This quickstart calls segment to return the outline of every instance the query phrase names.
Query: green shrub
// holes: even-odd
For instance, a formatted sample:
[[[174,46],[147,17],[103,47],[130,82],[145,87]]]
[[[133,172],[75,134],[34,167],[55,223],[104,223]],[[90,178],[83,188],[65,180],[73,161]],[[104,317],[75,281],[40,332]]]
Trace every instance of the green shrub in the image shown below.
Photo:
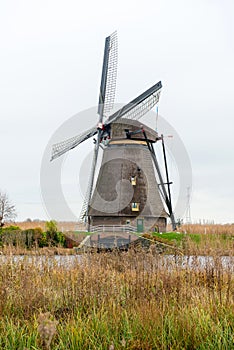
[[[11,225],[6,227],[1,228],[1,231],[4,232],[20,231],[21,230],[19,226]]]
[[[38,245],[40,248],[48,246],[47,235],[47,233],[46,232],[42,232],[40,238],[38,240]]]
[[[49,246],[59,246],[57,245],[64,246],[65,244],[65,238],[63,234],[64,233],[59,232],[57,227],[57,223],[55,221],[51,220],[51,221],[46,222],[46,232],[47,242]]]

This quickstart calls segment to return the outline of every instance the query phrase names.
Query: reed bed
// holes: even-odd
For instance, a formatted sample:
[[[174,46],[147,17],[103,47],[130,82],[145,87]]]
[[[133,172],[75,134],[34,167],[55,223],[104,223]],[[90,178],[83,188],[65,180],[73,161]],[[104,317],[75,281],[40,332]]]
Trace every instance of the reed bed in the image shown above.
[[[2,247],[0,247],[0,257],[1,255],[6,256],[4,255],[13,256],[25,255],[32,256],[43,256],[64,255],[74,255],[74,249],[65,248],[61,247],[48,247],[38,248],[36,247],[29,249],[25,247],[19,246],[14,246],[10,244]]]
[[[180,228],[180,231],[176,232],[155,233],[151,233],[145,234],[143,236],[150,239],[160,243],[160,242],[172,245],[180,250],[183,254],[187,255],[224,255],[233,256],[234,252],[234,233],[232,233],[232,230],[220,229],[218,225],[213,225],[215,226],[210,232],[208,229],[202,233],[200,227],[194,229],[194,225],[185,225]]]
[[[185,254],[215,255],[226,255],[233,256],[234,252],[234,224],[220,225],[207,225],[191,224],[193,225],[186,224],[188,225],[183,225],[180,229],[181,234],[184,234],[181,246]]]
[[[202,235],[197,237],[187,235],[183,239],[180,245],[184,254],[203,255],[224,255],[233,256],[234,250],[234,239],[231,237],[227,237],[225,238],[220,235],[215,236],[213,235],[205,235],[207,236]]]
[[[185,232],[193,234],[212,234],[216,235],[217,234],[221,234],[234,235],[234,224],[183,224],[181,228],[182,231]]]
[[[123,349],[232,349],[234,340],[233,336],[234,326],[234,290],[233,257],[224,263],[221,256],[216,255],[202,263],[197,256],[189,257],[171,256],[157,255],[153,248],[147,252],[142,250],[117,253],[94,254],[73,258],[66,263],[58,258],[47,256],[41,257],[25,256],[18,259],[8,256],[1,257],[0,272],[0,349],[20,349],[106,349],[110,350]]]

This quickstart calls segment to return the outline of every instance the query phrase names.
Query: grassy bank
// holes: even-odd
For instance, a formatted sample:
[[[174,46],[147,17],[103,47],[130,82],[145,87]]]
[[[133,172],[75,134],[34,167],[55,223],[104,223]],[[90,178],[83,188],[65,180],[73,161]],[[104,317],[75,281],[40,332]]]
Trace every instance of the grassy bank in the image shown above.
[[[72,231],[60,232],[58,228],[65,223],[57,223],[53,221],[48,221],[45,225],[44,231],[41,227],[30,227],[23,229],[18,226],[14,226],[10,225],[0,229],[0,254],[44,254],[44,252],[51,254],[69,254],[73,252],[72,249],[68,250],[62,248],[68,248],[77,247],[86,236],[93,233],[81,231]],[[145,234],[147,238],[151,239],[152,237],[165,244],[173,245],[185,254],[193,254],[208,255],[212,254],[233,255],[234,249],[234,225],[183,225],[178,232],[156,233]]]
[[[191,225],[189,226],[183,226],[180,230],[180,232],[154,233],[152,235],[156,240],[167,243],[171,243],[175,246],[179,248],[184,254],[207,255],[211,255],[215,254],[222,255],[233,255],[234,251],[234,230],[229,227],[224,227],[220,225],[210,225],[214,227],[204,227],[200,225]]]
[[[234,235],[225,233],[215,234],[207,233],[207,234],[176,232],[169,232],[165,233],[148,233],[142,236],[148,238],[152,244],[154,240],[163,243],[165,247],[170,248],[165,251],[170,254],[176,252],[174,251],[180,252],[185,255],[227,255],[232,256],[234,252]],[[7,255],[67,255],[74,254],[74,249],[65,248],[60,246],[51,246],[40,248],[36,247],[28,248],[23,244],[15,244],[10,243],[0,247],[0,254]],[[80,242],[84,239],[85,235],[82,231],[82,233],[70,233],[66,235],[66,240],[68,238],[72,241],[74,246],[78,246]]]
[[[16,263],[9,257],[4,257],[0,266],[0,349],[60,349],[210,349],[232,349],[233,341],[234,309],[234,287],[233,264],[222,265],[221,258],[217,255],[203,266],[199,265],[199,260],[194,257],[192,265],[176,263],[174,259],[169,260],[152,252],[132,251],[119,254],[94,254],[83,257],[81,263],[75,260],[69,268],[59,264],[57,260],[49,256],[38,264],[38,260],[31,260],[26,257]]]

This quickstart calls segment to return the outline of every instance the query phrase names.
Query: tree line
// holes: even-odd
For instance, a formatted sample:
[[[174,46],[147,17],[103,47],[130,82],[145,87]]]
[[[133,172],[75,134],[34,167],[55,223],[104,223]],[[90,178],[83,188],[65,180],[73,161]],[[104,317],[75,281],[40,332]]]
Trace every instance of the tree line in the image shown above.
[[[58,231],[57,225],[55,221],[48,221],[46,224],[46,228],[44,232],[40,227],[36,228],[32,228],[23,230],[20,227],[12,225],[7,227],[6,224],[15,219],[17,215],[15,206],[10,200],[6,192],[0,190],[0,245],[1,247],[10,245],[15,246],[30,248],[38,247],[55,246],[66,246],[66,241],[64,236],[62,232]]]
[[[19,247],[27,248],[29,249],[34,248],[51,247],[55,246],[66,247],[66,241],[65,237],[62,232],[58,231],[57,225],[55,221],[46,221],[46,228],[44,232],[40,227],[36,228],[25,229],[23,230],[16,226],[0,227],[0,246],[10,246],[8,245]]]

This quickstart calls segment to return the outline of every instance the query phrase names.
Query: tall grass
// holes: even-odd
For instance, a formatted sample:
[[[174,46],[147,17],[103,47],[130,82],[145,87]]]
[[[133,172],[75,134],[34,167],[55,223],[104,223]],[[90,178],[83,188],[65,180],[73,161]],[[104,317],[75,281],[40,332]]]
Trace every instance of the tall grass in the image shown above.
[[[52,257],[25,257],[17,261],[9,257],[3,257],[0,266],[0,349],[7,349],[124,349],[232,349],[233,344],[234,306],[234,290],[233,261],[231,256],[228,263],[223,264],[220,256],[216,256],[202,264],[197,256],[193,257],[192,263],[177,256],[173,258],[156,255],[153,249],[147,253],[143,251],[131,251],[123,253],[92,254],[75,259],[66,265]]]
[[[195,224],[191,225],[187,224],[182,226],[180,230],[182,234],[185,233],[185,237],[182,245],[184,249],[185,253],[189,253],[206,255],[208,254],[229,255],[233,255],[234,251],[234,224],[220,225],[203,225]]]
[[[195,230],[192,225],[192,230],[189,230],[189,228],[183,226],[179,232],[155,233],[150,238],[159,242],[169,243],[180,249],[184,254],[207,255],[228,255],[232,256],[234,252],[234,233],[225,230],[212,233],[209,231],[205,234],[200,231],[199,229]],[[150,237],[150,235],[145,234],[146,237]]]
[[[181,228],[182,232],[192,233],[197,234],[221,234],[234,235],[234,224],[222,224],[224,225],[218,224],[183,224]]]

